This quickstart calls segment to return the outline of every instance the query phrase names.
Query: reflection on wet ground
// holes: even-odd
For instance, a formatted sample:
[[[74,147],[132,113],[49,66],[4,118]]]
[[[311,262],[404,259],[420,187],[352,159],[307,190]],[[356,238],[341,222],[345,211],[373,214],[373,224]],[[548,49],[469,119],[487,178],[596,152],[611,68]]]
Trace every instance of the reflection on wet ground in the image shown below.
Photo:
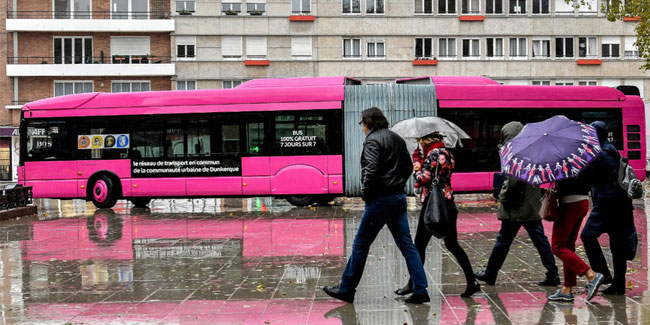
[[[365,272],[353,306],[330,299],[319,289],[324,285],[337,284],[345,264],[363,209],[361,201],[347,199],[334,206],[294,208],[279,200],[253,199],[155,200],[151,209],[133,209],[123,201],[111,210],[96,210],[84,201],[41,200],[39,215],[0,223],[0,323],[104,323],[284,324],[388,324],[563,323],[576,324],[601,322],[631,324],[650,323],[650,302],[646,210],[638,204],[635,215],[640,245],[636,260],[629,263],[627,297],[595,297],[590,304],[583,299],[585,289],[579,288],[575,303],[549,303],[545,297],[557,288],[540,288],[535,283],[544,277],[544,269],[530,240],[523,234],[516,240],[495,286],[483,286],[482,292],[469,299],[459,297],[465,286],[463,274],[452,257],[436,239],[430,244],[425,266],[429,279],[431,304],[407,305],[391,292],[407,280],[406,266],[389,233],[384,229],[372,247]],[[499,227],[493,203],[460,204],[459,230],[461,242],[476,269],[486,263]],[[412,205],[409,220],[414,231],[417,221],[418,206]],[[605,237],[601,242],[603,246],[609,245]],[[578,252],[585,255],[579,242]],[[550,224],[544,223],[550,235]]]

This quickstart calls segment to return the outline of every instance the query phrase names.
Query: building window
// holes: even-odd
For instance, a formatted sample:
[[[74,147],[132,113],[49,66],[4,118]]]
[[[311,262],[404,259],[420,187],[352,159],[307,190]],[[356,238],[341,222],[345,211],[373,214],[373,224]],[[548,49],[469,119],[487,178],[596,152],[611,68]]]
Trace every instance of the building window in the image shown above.
[[[54,37],[54,64],[93,64],[93,41],[92,37]]]
[[[463,39],[462,48],[462,56],[465,57],[479,57],[480,55],[480,40],[478,39]]]
[[[454,58],[457,56],[456,39],[454,38],[440,38],[439,41],[439,57],[444,58]]]
[[[512,14],[525,14],[526,12],[526,0],[508,0],[510,1],[509,6],[509,13]]]
[[[256,60],[262,59],[266,59],[267,55],[267,37],[263,36],[250,36],[246,38],[246,58]]]
[[[620,57],[620,37],[616,36],[606,36],[602,38],[602,57],[607,58],[611,57],[616,58]]]
[[[533,57],[534,58],[549,58],[551,49],[550,48],[550,39],[535,39],[532,41]]]
[[[242,53],[242,37],[238,36],[222,36],[222,57],[225,59],[241,59]]]
[[[197,82],[194,80],[178,80],[176,83],[176,90],[196,90],[197,88]]]
[[[548,86],[552,83],[551,82],[550,80],[534,80],[530,82],[533,85],[544,86]]]
[[[113,64],[124,64],[145,63],[149,63],[148,55],[151,55],[150,44],[150,37],[146,36],[123,37],[113,36],[110,41],[111,43],[111,59]]]
[[[384,58],[385,56],[385,43],[382,41],[371,41],[367,42],[367,57],[370,58]]]
[[[503,0],[486,0],[486,14],[503,14]]]
[[[556,53],[556,58],[574,58],[574,41],[573,37],[558,37],[555,39]]]
[[[360,1],[362,0],[342,0],[342,13],[347,14],[356,13],[360,13],[361,2]]]
[[[596,57],[598,56],[597,49],[597,38],[595,37],[579,37],[579,45],[578,43],[579,49],[579,57]]]
[[[433,0],[415,0],[414,5],[415,9],[415,13],[422,14],[429,14],[433,13],[433,8],[432,10],[433,4]]]
[[[532,13],[535,14],[549,14],[550,12],[550,0],[532,0]]]
[[[149,0],[111,0],[111,11],[110,9],[112,19],[149,19]]]
[[[573,82],[569,81],[556,81],[555,84],[557,86],[573,86],[574,84]]]
[[[384,0],[366,0],[366,13],[373,14],[383,14],[384,12]]]
[[[573,15],[575,10],[575,8],[572,1],[568,3],[564,0],[555,0],[555,13],[558,15]]]
[[[54,96],[60,96],[76,94],[93,92],[93,81],[54,81]]]
[[[311,12],[311,1],[309,0],[292,0],[292,13],[297,14],[307,14]]]
[[[196,54],[196,38],[191,36],[176,36],[176,45],[177,51],[176,56],[180,59],[191,59],[195,58]]]
[[[510,38],[509,41],[510,51],[509,56],[512,58],[523,58],[527,57],[527,42],[526,38]]]
[[[112,81],[112,93],[127,92],[137,92],[150,91],[151,89],[150,85],[150,81]]]
[[[421,58],[432,58],[433,56],[433,38],[416,38],[415,41],[415,57],[416,59]]]
[[[578,9],[578,13],[581,15],[596,15],[598,10],[597,0],[581,0],[580,5]]]
[[[346,58],[360,58],[361,56],[360,39],[356,38],[351,38],[347,39],[343,39],[343,57]]]
[[[589,80],[587,81],[579,81],[578,84],[580,86],[597,86],[597,81]]]
[[[245,81],[241,80],[223,80],[222,83],[223,83],[222,88],[225,89],[229,89],[234,88],[240,85]]]
[[[440,14],[452,14],[456,13],[455,7],[456,5],[456,0],[438,0],[439,9],[438,12]]]
[[[480,13],[480,1],[478,0],[461,0],[462,2],[462,8],[461,10],[462,14],[476,14]]]
[[[227,15],[237,15],[242,12],[241,11],[241,2],[222,2],[222,14]]]
[[[246,3],[247,9],[247,13],[250,15],[261,15],[265,13],[266,0],[247,0]]]
[[[293,36],[292,39],[292,59],[311,59],[312,55],[312,36]]]
[[[186,15],[193,14],[195,11],[195,0],[189,1],[176,0],[176,12],[180,14],[184,14]]]
[[[487,38],[486,41],[486,56],[489,57],[501,57],[501,59],[504,55],[503,46],[503,38]]]
[[[639,56],[639,51],[636,45],[635,46],[636,41],[636,37],[634,36],[625,36],[624,40],[625,42],[625,58],[628,59],[637,59],[641,56]]]
[[[54,19],[88,19],[92,18],[91,11],[92,4],[90,0],[54,0]]]

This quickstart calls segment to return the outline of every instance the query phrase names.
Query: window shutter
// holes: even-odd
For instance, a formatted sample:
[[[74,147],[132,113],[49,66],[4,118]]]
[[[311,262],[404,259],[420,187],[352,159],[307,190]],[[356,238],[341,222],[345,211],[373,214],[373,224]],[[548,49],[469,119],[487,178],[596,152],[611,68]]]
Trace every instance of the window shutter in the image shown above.
[[[196,37],[192,36],[177,36],[176,39],[176,44],[179,45],[196,45]]]
[[[265,57],[267,54],[267,41],[266,37],[246,37],[246,56]]]
[[[222,36],[222,56],[242,56],[242,38],[239,36]]]
[[[620,37],[618,36],[603,36],[602,39],[602,43],[605,44],[620,44]]]
[[[111,55],[142,55],[151,54],[150,45],[150,37],[111,37]]]
[[[565,0],[555,0],[555,12],[558,13],[562,13],[566,14],[570,13],[574,13],[574,8],[572,4],[572,2],[568,4]]]
[[[637,47],[633,44],[636,42],[636,36],[625,36],[625,51],[637,51]]]
[[[301,36],[299,37],[292,37],[292,56],[312,56],[312,41],[311,36]]]

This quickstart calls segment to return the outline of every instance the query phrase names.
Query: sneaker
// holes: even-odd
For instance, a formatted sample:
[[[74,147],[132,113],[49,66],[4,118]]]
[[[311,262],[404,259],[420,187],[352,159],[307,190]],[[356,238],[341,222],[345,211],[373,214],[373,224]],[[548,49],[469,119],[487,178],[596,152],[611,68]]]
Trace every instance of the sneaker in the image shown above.
[[[556,293],[548,297],[548,300],[552,301],[556,301],[573,302],[574,300],[574,296],[572,293],[567,295],[562,293],[559,289]]]
[[[354,302],[354,293],[341,292],[338,286],[324,286],[323,289],[325,293],[332,297],[345,302],[352,303]]]
[[[596,273],[596,275],[593,281],[589,282],[587,289],[588,289],[587,296],[586,300],[589,301],[593,298],[598,291],[598,289],[602,284],[604,280],[604,276],[600,273]]]

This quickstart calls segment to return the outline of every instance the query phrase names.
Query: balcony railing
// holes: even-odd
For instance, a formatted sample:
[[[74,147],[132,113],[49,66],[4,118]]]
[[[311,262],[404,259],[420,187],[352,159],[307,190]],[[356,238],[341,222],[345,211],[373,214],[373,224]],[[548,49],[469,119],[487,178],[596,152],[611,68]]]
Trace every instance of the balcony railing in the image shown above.
[[[102,57],[87,56],[41,57],[37,56],[21,57],[7,57],[7,64],[59,64],[64,65],[68,64],[72,65],[85,64],[153,64],[172,63],[172,57],[168,56],[131,55],[114,55],[112,56],[100,56]]]
[[[114,20],[123,19],[141,20],[154,19],[171,19],[171,14],[167,11],[7,11],[7,19],[116,19]]]

